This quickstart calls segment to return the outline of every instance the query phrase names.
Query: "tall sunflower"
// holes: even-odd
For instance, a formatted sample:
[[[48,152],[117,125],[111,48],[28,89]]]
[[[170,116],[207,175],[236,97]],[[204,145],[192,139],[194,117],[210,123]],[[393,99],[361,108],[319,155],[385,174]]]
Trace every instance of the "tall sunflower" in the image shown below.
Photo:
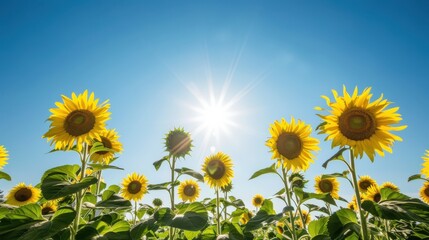
[[[394,184],[390,182],[384,182],[380,187],[380,189],[384,188],[388,188],[396,192],[399,192],[399,187],[398,187]]]
[[[122,145],[119,141],[118,139],[119,139],[118,133],[117,133],[115,129],[105,130],[103,131],[99,134],[100,138],[99,138],[104,147],[109,149],[113,151],[100,151],[95,153],[91,155],[91,161],[95,162],[96,163],[100,163],[109,164],[112,159],[114,158],[114,154],[122,152]]]
[[[278,234],[283,234],[284,232],[284,226],[285,226],[284,222],[282,222],[278,221],[277,223],[276,221],[276,230]]]
[[[310,215],[306,210],[302,209],[301,211],[305,224],[305,226],[309,224],[311,221],[311,217]],[[297,224],[299,228],[304,228],[304,225],[302,221],[301,217],[298,217],[298,221],[297,219],[296,224]]]
[[[313,160],[314,156],[312,152],[319,150],[318,144],[319,142],[317,139],[310,136],[311,132],[311,126],[300,120],[296,121],[292,116],[290,124],[283,117],[281,121],[276,121],[270,125],[270,130],[271,138],[266,143],[267,146],[271,148],[272,153],[272,159],[277,160],[277,166],[282,164],[286,169],[299,170],[304,170],[308,169],[309,165]]]
[[[371,185],[367,190],[365,194],[363,195],[363,199],[365,200],[369,200],[375,202],[380,202],[381,199],[381,195],[379,186],[375,185]]]
[[[51,201],[53,200],[49,201],[48,201],[41,205],[42,213],[44,215],[56,212],[58,208],[58,204],[57,201]]]
[[[421,199],[428,204],[429,204],[429,182],[425,181],[419,192],[420,194]]]
[[[122,195],[124,199],[138,201],[142,199],[145,193],[146,195],[147,191],[147,185],[148,181],[144,175],[140,175],[136,173],[131,173],[133,174],[128,174],[126,178],[124,180],[123,178],[121,194]]]
[[[321,176],[316,176],[315,181],[315,189],[316,193],[329,193],[333,198],[338,199],[339,199],[339,183],[337,179],[335,178],[326,178],[322,179]]]
[[[252,199],[252,205],[258,208],[259,207],[261,207],[264,201],[264,197],[260,194],[256,194]]]
[[[222,152],[217,153],[206,157],[204,163],[202,167],[202,171],[204,172],[204,180],[208,183],[211,188],[220,188],[225,186],[229,184],[234,174],[232,167],[233,167],[233,163],[230,157],[226,154]]]
[[[331,102],[330,98],[326,96],[322,96],[326,101],[327,105],[331,108],[330,115],[319,115],[325,123],[321,127],[321,132],[327,134],[326,140],[332,140],[332,147],[339,146],[350,146],[353,150],[354,157],[362,157],[364,153],[373,161],[376,153],[384,157],[384,151],[392,152],[391,147],[395,141],[403,141],[400,137],[390,132],[393,131],[401,131],[408,126],[393,126],[402,120],[401,115],[397,112],[400,107],[386,108],[392,103],[383,98],[383,95],[375,101],[371,102],[372,93],[370,93],[371,88],[365,88],[363,92],[359,95],[357,86],[350,97],[344,85],[343,90],[343,96],[338,96],[337,91],[332,90],[335,102]]]
[[[365,175],[366,176],[361,176],[358,182],[358,187],[360,192],[365,193],[368,189],[369,187],[373,186],[377,186],[377,185],[376,181],[369,176]]]
[[[185,201],[194,202],[199,197],[200,193],[200,188],[196,181],[195,181],[191,179],[181,182],[178,188],[178,194],[182,201],[187,202]]]
[[[175,128],[175,129],[171,131],[166,135],[165,139],[165,143],[166,151],[168,151],[171,157],[172,156],[173,156],[177,158],[183,157],[189,154],[190,154],[192,146],[192,140],[190,134],[191,133],[185,132],[183,128]]]
[[[424,160],[423,167],[420,172],[428,178],[429,178],[429,150],[426,150],[425,155],[421,158]]]
[[[63,95],[62,94],[63,103],[57,101],[56,104],[57,108],[51,108],[50,111],[53,114],[47,119],[51,122],[49,131],[45,133],[43,137],[48,139],[51,143],[55,145],[55,149],[71,149],[76,144],[79,151],[82,149],[82,143],[91,144],[92,139],[99,139],[99,135],[105,128],[105,123],[109,118],[110,114],[108,100],[98,105],[99,99],[94,99],[94,93],[91,93],[88,97],[88,91],[86,90],[77,96],[73,91],[71,99]]]
[[[33,185],[25,185],[25,183],[19,183],[19,184],[12,188],[6,197],[6,203],[11,205],[20,206],[28,204],[37,202],[41,196],[41,190],[31,186]]]
[[[8,158],[9,154],[8,156],[8,151],[6,149],[3,145],[0,145],[0,170],[3,169],[4,165],[8,164],[7,163]]]

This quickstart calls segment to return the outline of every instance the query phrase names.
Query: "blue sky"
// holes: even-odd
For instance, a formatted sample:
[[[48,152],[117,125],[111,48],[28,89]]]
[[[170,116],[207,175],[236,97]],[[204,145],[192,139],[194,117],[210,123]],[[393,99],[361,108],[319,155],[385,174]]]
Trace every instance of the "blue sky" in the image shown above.
[[[169,180],[166,166],[156,173],[151,163],[164,156],[163,137],[171,129],[181,126],[192,133],[199,125],[191,120],[196,114],[189,108],[199,104],[188,88],[193,85],[209,98],[209,79],[217,97],[222,91],[222,86],[228,85],[225,101],[230,100],[244,89],[248,89],[231,108],[241,114],[233,119],[240,126],[229,129],[229,135],[221,134],[218,141],[210,137],[208,144],[231,155],[235,164],[234,195],[244,200],[247,205],[254,194],[260,193],[267,197],[281,189],[281,183],[272,175],[248,181],[252,173],[271,164],[269,149],[264,144],[269,136],[268,127],[273,121],[293,116],[315,126],[320,122],[313,107],[325,105],[320,95],[331,95],[331,89],[341,90],[343,84],[349,88],[373,86],[374,98],[382,94],[398,107],[408,128],[398,134],[405,140],[394,145],[392,154],[376,158],[373,164],[366,157],[357,163],[359,175],[371,175],[380,183],[388,180],[394,182],[408,195],[416,196],[421,182],[406,183],[408,176],[420,172],[424,151],[429,148],[426,107],[429,103],[426,93],[428,88],[429,64],[429,16],[429,4],[424,1],[216,1],[73,1],[1,1],[0,6],[0,144],[9,149],[10,159],[4,170],[12,176],[12,182],[0,181],[0,188],[6,191],[19,182],[37,184],[46,168],[79,162],[74,153],[47,153],[52,149],[42,136],[48,129],[49,110],[62,94],[70,96],[72,92],[93,91],[100,100],[110,99],[112,116],[107,126],[118,130],[125,150],[116,163],[125,171],[106,171],[104,177],[109,184],[119,184],[125,175],[134,171],[147,175],[150,183],[159,183]],[[334,163],[325,171],[320,165],[336,151],[330,148],[330,143],[323,142],[314,163],[305,174],[310,181],[308,190],[312,190],[314,175],[345,170],[340,164]],[[203,133],[194,136],[194,153],[178,165],[200,170],[203,159],[210,151],[203,146]],[[342,181],[341,195],[349,199],[353,190]],[[167,197],[164,193],[151,192],[143,201],[149,202],[156,196]],[[213,197],[212,192],[204,185],[203,197]],[[322,141],[324,136],[312,134]]]

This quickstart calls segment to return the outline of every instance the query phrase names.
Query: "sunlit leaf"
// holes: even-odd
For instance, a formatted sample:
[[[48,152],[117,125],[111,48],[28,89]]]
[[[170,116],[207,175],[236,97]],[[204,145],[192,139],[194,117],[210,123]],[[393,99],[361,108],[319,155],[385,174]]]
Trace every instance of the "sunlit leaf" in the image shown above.
[[[163,158],[159,160],[154,162],[153,164],[156,170],[158,170],[161,166],[163,162],[168,160],[168,156],[167,156],[163,157]]]
[[[183,168],[177,169],[175,169],[175,173],[176,172],[180,174],[183,174],[188,175],[195,178],[196,179],[202,182],[204,182],[204,176],[199,173],[191,169],[184,167]]]
[[[253,179],[264,174],[275,173],[277,173],[275,166],[275,164],[272,164],[270,167],[264,168],[257,171],[249,178],[249,180]]]
[[[344,148],[340,148],[338,152],[336,153],[326,161],[322,164],[322,167],[327,168],[327,165],[332,161],[338,160],[342,161],[346,161],[345,160],[342,154],[344,154],[342,153],[350,148],[342,147]]]
[[[0,179],[4,179],[8,181],[11,181],[11,176],[5,172],[1,171],[0,172]]]

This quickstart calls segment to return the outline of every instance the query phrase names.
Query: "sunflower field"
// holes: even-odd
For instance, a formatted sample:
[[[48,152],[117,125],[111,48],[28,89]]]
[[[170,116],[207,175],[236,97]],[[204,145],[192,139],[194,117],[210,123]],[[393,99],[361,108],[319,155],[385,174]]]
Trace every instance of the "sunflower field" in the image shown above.
[[[356,168],[355,161],[362,158],[371,160],[366,163],[371,164],[377,156],[392,153],[393,143],[402,140],[398,133],[408,126],[402,125],[398,107],[390,107],[392,103],[382,96],[374,100],[369,87],[360,92],[357,87],[350,94],[344,86],[342,93],[332,89],[333,98],[322,96],[327,106],[314,108],[321,124],[314,127],[297,118],[274,120],[268,128],[266,146],[272,154],[272,160],[267,159],[267,166],[249,176],[250,181],[268,174],[278,176],[277,188],[281,190],[271,196],[254,195],[251,206],[246,206],[242,199],[232,195],[232,187],[234,180],[234,160],[225,152],[219,151],[205,157],[203,165],[193,169],[178,164],[178,160],[187,158],[195,147],[191,134],[182,128],[174,128],[166,134],[164,140],[166,154],[145,169],[167,172],[170,179],[147,179],[142,173],[132,172],[124,177],[122,183],[108,185],[103,178],[103,170],[121,170],[117,155],[123,148],[116,130],[107,128],[106,123],[111,117],[109,101],[100,102],[93,93],[85,92],[78,94],[72,93],[71,97],[65,96],[50,109],[49,128],[43,136],[52,146],[51,154],[75,153],[76,164],[57,166],[45,171],[38,184],[34,186],[20,183],[8,191],[0,194],[0,240],[30,240],[39,239],[66,240],[80,240],[103,239],[109,240],[168,239],[208,240],[217,239],[289,239],[293,240],[364,239],[429,239],[429,150],[424,153],[421,173],[409,177],[408,181],[421,181],[420,199],[407,196],[392,182],[379,184],[372,178]],[[329,164],[335,161],[341,163],[344,171],[316,176],[314,186],[309,186],[305,173],[313,164],[320,164],[329,171]],[[328,159],[315,163],[315,153],[321,150],[315,134],[320,134],[329,142],[336,153]],[[151,203],[143,202],[145,195],[153,191],[167,191],[169,202],[156,197]],[[340,178],[351,184],[346,187],[355,193],[351,200],[340,196]],[[10,161],[7,145],[0,145],[0,170]],[[213,190],[213,195],[203,196],[200,189],[204,183]],[[0,181],[10,181],[11,177],[7,172],[0,171]],[[280,199],[282,211],[275,211],[273,199]]]

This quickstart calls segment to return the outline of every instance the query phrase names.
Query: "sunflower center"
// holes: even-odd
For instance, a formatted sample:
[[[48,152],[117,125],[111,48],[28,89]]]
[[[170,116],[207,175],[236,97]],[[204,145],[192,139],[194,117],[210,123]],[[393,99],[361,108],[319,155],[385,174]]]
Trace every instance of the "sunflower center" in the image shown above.
[[[425,187],[424,194],[427,196],[429,196],[429,187],[427,187],[426,189]]]
[[[55,212],[54,211],[51,207],[44,207],[42,210],[42,215],[45,215],[51,212]]]
[[[376,129],[376,121],[373,115],[369,112],[362,109],[355,108],[351,109],[345,111],[339,118],[339,128],[342,134],[349,139],[357,141],[368,139],[375,133]]]
[[[258,205],[262,203],[262,199],[260,198],[255,198],[255,201],[254,199],[255,204],[256,204]]]
[[[196,191],[196,190],[195,186],[191,185],[186,185],[183,191],[186,196],[191,197],[195,195]]]
[[[364,190],[366,191],[372,184],[368,181],[361,181],[363,182],[359,183],[359,187]]]
[[[373,199],[375,202],[379,202],[381,199],[381,194],[380,193],[376,193],[373,198]]]
[[[321,180],[319,183],[319,189],[324,193],[329,193],[333,191],[333,186],[331,182],[332,181],[326,180]]]
[[[279,153],[283,156],[290,160],[297,158],[300,154],[302,150],[302,143],[300,139],[296,134],[292,133],[284,133],[280,134],[277,140],[277,148]]]
[[[127,191],[132,194],[136,194],[139,193],[142,187],[142,184],[138,181],[134,181],[130,182],[127,188]]]
[[[112,148],[112,144],[111,142],[108,138],[101,136],[100,139],[101,137],[101,142],[105,148],[109,148],[110,149]],[[97,154],[103,155],[109,153],[109,151],[101,151],[97,152]]]
[[[64,124],[64,128],[66,132],[73,136],[79,136],[87,133],[93,129],[95,124],[95,117],[93,113],[87,110],[76,110],[72,112],[66,117]]]
[[[23,189],[19,189],[14,195],[14,197],[17,201],[21,202],[24,202],[28,200],[32,197],[32,191],[30,189],[26,188],[21,188]]]
[[[169,151],[174,155],[183,155],[187,154],[190,150],[191,146],[191,140],[189,136],[189,135],[184,132],[174,132],[168,135],[168,139],[167,146]]]
[[[226,168],[225,164],[221,161],[217,159],[213,159],[215,160],[211,160],[207,165],[207,168],[206,168],[208,175],[212,178],[217,180],[222,178],[225,174],[226,172]]]

